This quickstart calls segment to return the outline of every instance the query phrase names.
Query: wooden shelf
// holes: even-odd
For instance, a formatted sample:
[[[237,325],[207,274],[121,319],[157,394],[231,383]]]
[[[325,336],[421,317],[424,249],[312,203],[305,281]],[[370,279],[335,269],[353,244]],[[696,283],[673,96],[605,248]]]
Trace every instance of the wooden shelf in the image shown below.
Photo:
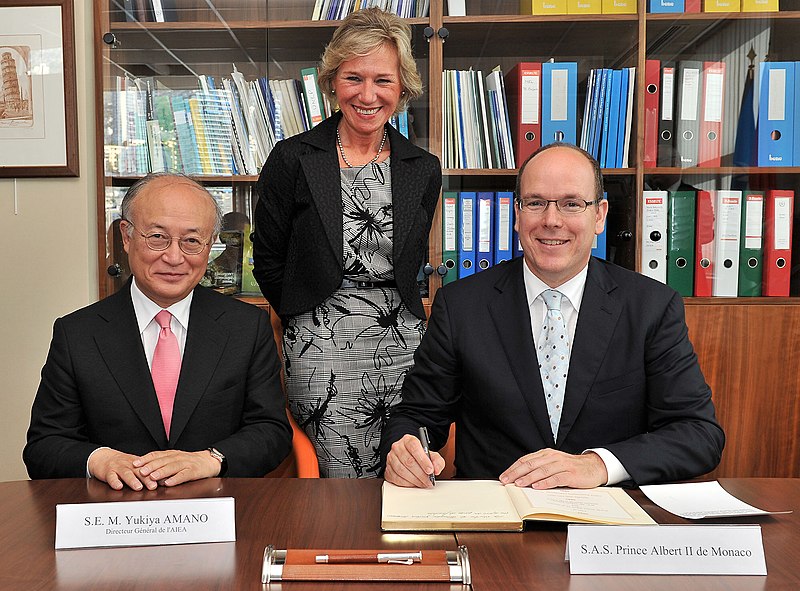
[[[643,154],[644,92],[643,72],[646,59],[719,59],[722,49],[710,40],[733,31],[745,21],[768,22],[774,38],[768,54],[772,60],[800,61],[800,43],[795,32],[800,10],[771,13],[726,13],[538,16],[510,14],[519,6],[511,1],[467,0],[468,17],[444,16],[445,0],[431,0],[431,18],[411,19],[415,55],[425,84],[425,96],[413,105],[418,143],[441,155],[441,70],[470,68],[487,71],[499,65],[506,71],[520,61],[570,60],[579,62],[579,84],[583,83],[590,68],[636,66],[638,72],[630,162],[641,163]],[[800,395],[800,298],[689,298],[684,299],[690,336],[717,405],[719,419],[728,434],[728,444],[716,476],[798,476]],[[181,88],[195,88],[194,72],[218,76],[230,74],[233,62],[245,76],[296,77],[300,68],[315,64],[339,21],[313,21],[302,18],[310,15],[314,0],[249,3],[244,0],[214,0],[215,14],[203,0],[176,0],[193,20],[165,23],[110,22],[101,2],[95,2],[96,104],[103,105],[103,85],[115,75],[158,76]],[[800,167],[774,167],[656,168],[635,164],[627,169],[604,169],[611,207],[608,242],[616,251],[616,261],[630,268],[636,268],[641,194],[647,176],[692,176],[703,181],[728,176],[751,176],[753,185],[777,183],[790,185],[800,194]],[[442,172],[447,190],[511,190],[514,186],[518,169],[447,169]],[[103,113],[97,113],[98,206],[98,259],[102,295],[107,295],[104,194],[107,187],[128,187],[138,176],[103,176]],[[232,186],[234,195],[247,196],[258,176],[200,176],[199,180],[212,186]],[[441,218],[437,212],[430,237],[430,262],[436,267],[441,260]],[[440,282],[434,275],[429,279],[430,296],[423,301],[427,313]],[[429,41],[422,32],[427,27],[449,30],[444,42],[436,33]],[[269,309],[263,297],[238,296],[240,300]],[[101,41],[104,32],[113,32],[119,43],[112,49]],[[785,0],[784,7],[800,8],[800,0]],[[628,230],[634,238],[625,242],[617,234]],[[793,293],[800,296],[800,281],[796,278]],[[501,14],[479,14],[484,8]],[[277,335],[281,326],[273,314]],[[580,103],[586,90],[579,88]]]

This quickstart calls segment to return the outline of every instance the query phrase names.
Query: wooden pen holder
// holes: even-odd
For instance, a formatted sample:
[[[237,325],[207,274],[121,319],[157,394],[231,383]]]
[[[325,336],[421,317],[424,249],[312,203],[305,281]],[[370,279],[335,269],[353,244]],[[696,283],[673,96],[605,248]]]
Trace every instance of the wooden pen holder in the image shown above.
[[[351,549],[330,550],[310,549],[295,549],[279,550],[269,544],[264,551],[261,583],[281,581],[409,581],[471,584],[471,578],[469,558],[466,546],[459,546],[457,551],[433,550],[422,550],[422,560],[411,564],[363,563],[330,564],[316,562],[317,555],[346,556],[355,551]],[[361,552],[386,552],[386,550],[357,550]]]

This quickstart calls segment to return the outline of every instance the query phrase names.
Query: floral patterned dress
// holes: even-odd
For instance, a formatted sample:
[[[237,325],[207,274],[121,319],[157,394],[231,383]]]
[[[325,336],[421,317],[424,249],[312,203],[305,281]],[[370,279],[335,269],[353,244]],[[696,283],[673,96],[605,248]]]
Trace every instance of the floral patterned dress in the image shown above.
[[[399,402],[403,380],[413,363],[413,354],[425,330],[425,322],[408,311],[395,287],[385,286],[365,288],[343,286],[313,310],[291,318],[284,331],[283,346],[287,389],[291,413],[315,444],[322,477],[376,477],[379,466],[378,447],[382,430],[392,406]],[[392,258],[393,228],[390,165],[388,160],[358,168],[341,168],[341,189],[344,219],[344,281],[390,282],[394,279]]]

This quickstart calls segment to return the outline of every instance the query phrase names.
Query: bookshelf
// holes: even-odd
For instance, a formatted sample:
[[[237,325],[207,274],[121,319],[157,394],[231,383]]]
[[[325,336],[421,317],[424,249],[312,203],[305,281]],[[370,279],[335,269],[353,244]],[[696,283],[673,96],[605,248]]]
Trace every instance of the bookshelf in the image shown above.
[[[726,94],[724,127],[736,123],[741,101],[741,70],[751,44],[756,48],[758,64],[767,52],[771,61],[800,61],[800,48],[795,31],[800,21],[800,2],[783,0],[780,13],[745,13],[649,14],[646,0],[639,0],[637,14],[519,15],[519,2],[503,0],[466,0],[466,16],[448,16],[448,0],[430,0],[430,16],[410,18],[415,54],[427,93],[411,106],[413,141],[438,155],[442,155],[442,70],[475,68],[486,73],[499,64],[505,74],[520,61],[573,61],[578,63],[578,118],[586,98],[586,79],[590,68],[637,68],[629,167],[604,170],[610,206],[607,235],[609,258],[630,269],[641,269],[642,193],[654,176],[680,180],[706,190],[729,188],[734,180],[754,188],[792,189],[800,196],[800,166],[779,167],[733,166],[731,134],[723,138],[722,166],[710,168],[644,167],[645,60],[727,60],[730,89]],[[177,20],[169,22],[140,22],[126,18],[124,0],[95,1],[96,105],[101,106],[120,75],[153,80],[171,89],[196,89],[198,74],[219,78],[230,76],[233,63],[245,78],[299,78],[302,69],[316,64],[338,21],[310,20],[315,0],[171,0]],[[789,297],[722,298],[686,297],[687,323],[704,372],[713,389],[718,412],[730,439],[717,476],[800,476],[800,320],[800,272],[793,273]],[[108,295],[120,286],[126,275],[110,276],[105,270],[119,263],[111,231],[114,200],[137,176],[105,172],[106,134],[103,109],[97,108],[98,218],[100,296]],[[444,169],[443,189],[451,191],[513,191],[516,169]],[[255,175],[202,175],[199,180],[222,191],[233,209],[246,212],[252,205]],[[434,270],[441,264],[441,219],[437,213],[430,238],[429,305],[441,281]],[[800,269],[799,199],[795,197],[793,266]],[[263,298],[248,295],[246,301],[267,307]],[[762,429],[771,435],[762,447],[751,443],[763,440]]]

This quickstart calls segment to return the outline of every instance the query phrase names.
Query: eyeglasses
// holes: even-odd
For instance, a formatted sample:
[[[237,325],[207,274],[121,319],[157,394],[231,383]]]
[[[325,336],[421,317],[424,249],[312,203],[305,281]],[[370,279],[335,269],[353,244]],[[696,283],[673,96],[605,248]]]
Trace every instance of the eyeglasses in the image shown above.
[[[568,197],[556,200],[550,200],[537,198],[527,199],[517,198],[517,205],[521,211],[532,214],[543,214],[551,203],[554,203],[558,211],[563,214],[568,215],[581,214],[591,205],[597,204],[598,200],[588,201],[581,199]]]
[[[128,220],[124,220],[135,229],[138,234],[144,238],[146,244],[152,251],[163,251],[168,249],[174,240],[177,240],[180,249],[184,254],[191,255],[201,254],[210,242],[210,240],[203,241],[200,237],[196,236],[173,237],[165,233],[157,232],[146,234],[137,229],[133,223]]]

